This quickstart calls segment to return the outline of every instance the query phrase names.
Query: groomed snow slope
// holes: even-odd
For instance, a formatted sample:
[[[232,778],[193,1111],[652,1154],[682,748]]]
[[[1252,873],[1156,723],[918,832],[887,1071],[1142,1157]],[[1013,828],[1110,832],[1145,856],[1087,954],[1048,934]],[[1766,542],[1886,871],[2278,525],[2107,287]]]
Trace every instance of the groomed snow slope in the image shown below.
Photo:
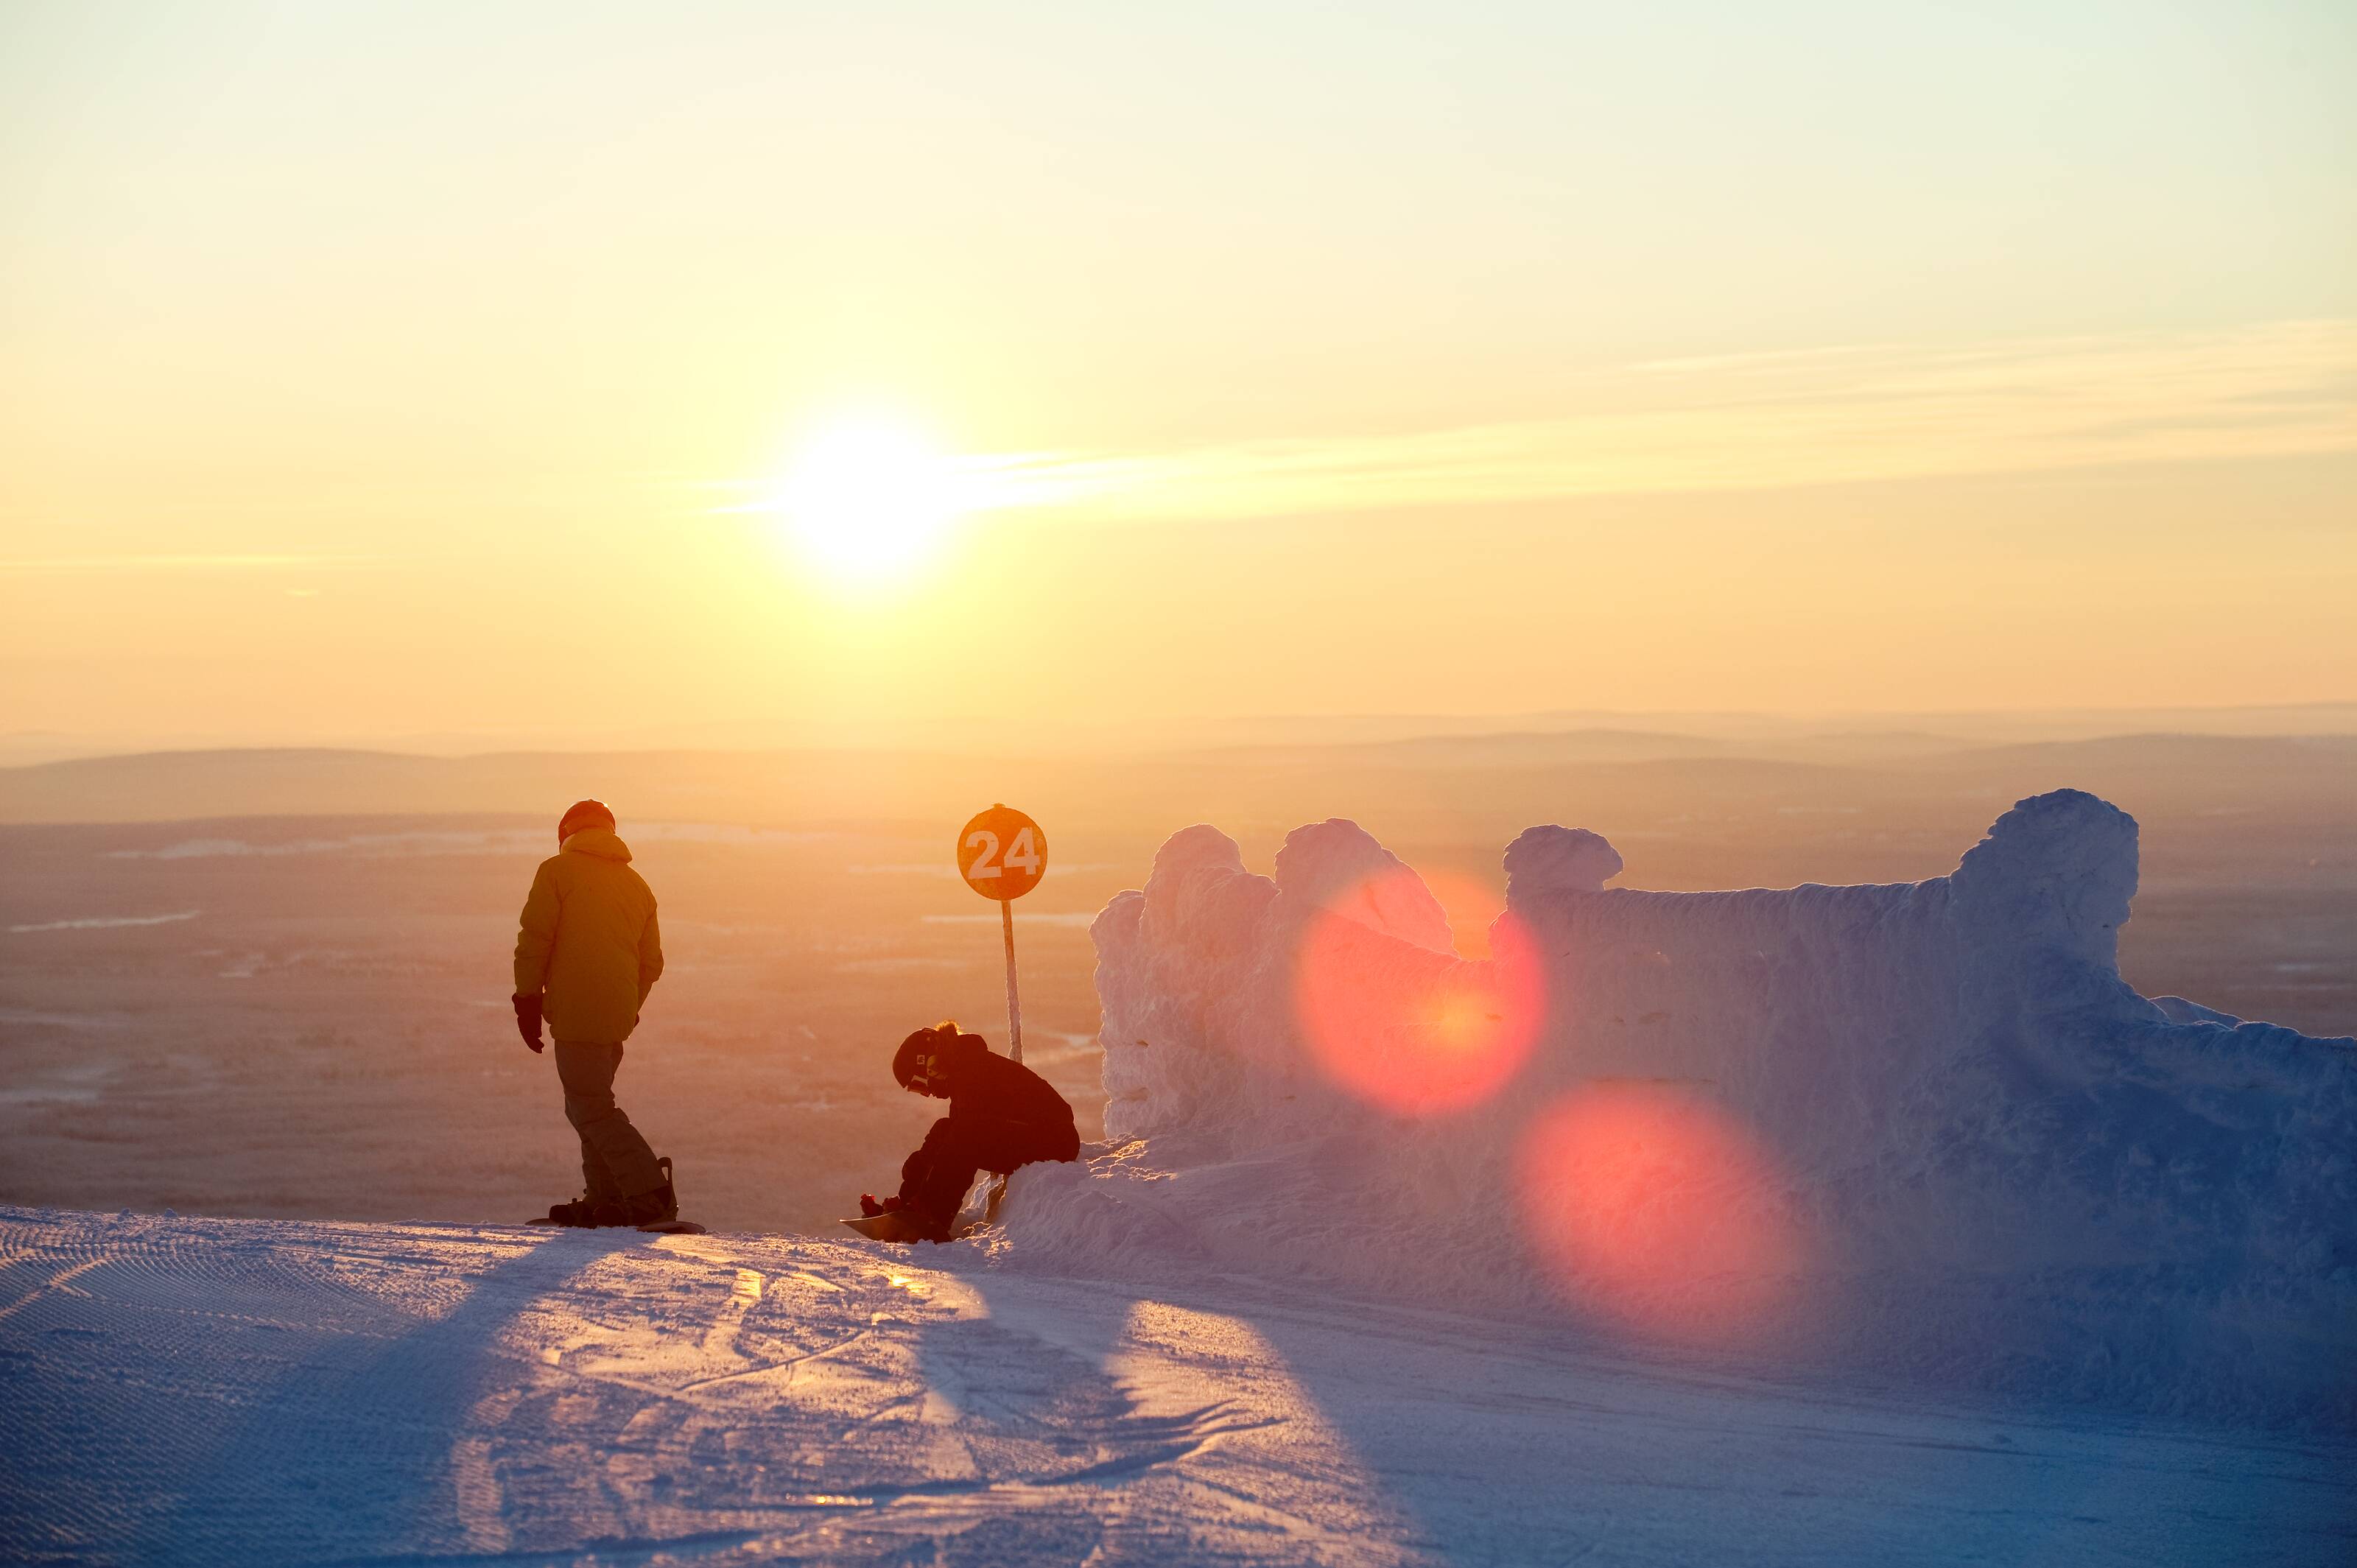
[[[1604,889],[1622,859],[1594,832],[1536,827],[1507,849],[1508,901],[1483,961],[1458,959],[1441,907],[1414,873],[1353,824],[1335,820],[1291,834],[1268,877],[1248,872],[1232,840],[1205,825],[1170,838],[1143,890],[1118,896],[1094,924],[1112,1154],[1086,1166],[1026,1173],[1010,1245],[1035,1262],[1155,1274],[1179,1266],[1321,1278],[1376,1297],[1550,1321],[1674,1359],[1859,1371],[1958,1389],[2220,1420],[2357,1427],[2357,1040],[2317,1038],[2135,993],[2119,978],[2115,944],[2136,884],[2136,824],[2098,798],[2068,789],[2020,801],[1947,876],[1912,885],[1684,894]]]
[[[2142,1423],[2072,1421],[1664,1370],[1566,1347],[1561,1335],[1423,1312],[1356,1306],[1259,1283],[1205,1277],[1172,1290],[1037,1276],[978,1247],[902,1249],[790,1239],[103,1216],[0,1209],[0,1561],[38,1563],[1872,1563],[1971,1560],[2020,1563],[2331,1563],[2349,1558],[2357,1451]]]

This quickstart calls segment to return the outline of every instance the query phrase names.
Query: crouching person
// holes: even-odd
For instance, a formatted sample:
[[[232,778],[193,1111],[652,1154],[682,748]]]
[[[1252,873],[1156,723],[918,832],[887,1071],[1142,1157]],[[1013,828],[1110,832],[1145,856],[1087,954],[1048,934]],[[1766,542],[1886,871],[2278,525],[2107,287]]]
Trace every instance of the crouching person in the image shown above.
[[[540,864],[522,915],[514,955],[514,1010],[525,1045],[539,1053],[544,1017],[553,1036],[565,1114],[580,1138],[584,1187],[582,1197],[551,1207],[548,1221],[576,1227],[669,1222],[678,1217],[668,1159],[659,1159],[614,1100],[613,1084],[628,1038],[663,966],[654,896],[635,870],[610,809],[594,800],[569,807],[558,823],[559,854]]]
[[[1071,1108],[1050,1084],[1020,1063],[992,1052],[981,1036],[961,1032],[953,1021],[911,1034],[900,1046],[893,1060],[893,1076],[909,1092],[950,1101],[949,1114],[935,1122],[920,1148],[904,1162],[899,1193],[879,1204],[871,1197],[862,1197],[864,1213],[904,1212],[923,1239],[948,1240],[962,1198],[980,1170],[1005,1175],[1026,1164],[1042,1161],[1070,1162],[1078,1156],[1079,1144]]]

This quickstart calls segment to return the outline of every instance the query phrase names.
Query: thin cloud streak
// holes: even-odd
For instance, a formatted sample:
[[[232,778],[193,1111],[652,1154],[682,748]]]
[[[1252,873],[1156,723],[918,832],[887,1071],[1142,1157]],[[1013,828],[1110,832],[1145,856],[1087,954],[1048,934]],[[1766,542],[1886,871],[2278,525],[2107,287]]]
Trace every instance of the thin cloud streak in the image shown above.
[[[1557,418],[1375,436],[1247,442],[1162,455],[1017,454],[967,460],[979,506],[1114,519],[1209,519],[1628,493],[1765,489],[2124,464],[2295,456],[2357,450],[2357,321],[2276,323],[2230,331],[2031,340],[1969,350],[1889,345],[1652,362],[1586,378]]]
[[[373,556],[299,554],[150,554],[26,559],[0,559],[0,572],[34,573],[66,573],[178,571],[269,571],[306,569],[357,564],[377,559]]]

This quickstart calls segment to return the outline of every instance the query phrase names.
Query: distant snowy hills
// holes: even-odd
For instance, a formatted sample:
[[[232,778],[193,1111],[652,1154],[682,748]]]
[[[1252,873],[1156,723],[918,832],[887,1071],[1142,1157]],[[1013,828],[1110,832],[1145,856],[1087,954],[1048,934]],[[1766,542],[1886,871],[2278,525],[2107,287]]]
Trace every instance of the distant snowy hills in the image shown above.
[[[156,752],[0,768],[0,822],[145,822],[291,814],[533,813],[588,792],[630,802],[636,817],[775,824],[805,821],[963,821],[976,793],[1032,802],[1030,810],[1127,828],[1200,817],[1285,815],[1292,822],[1339,806],[1362,815],[1466,790],[1458,781],[1479,779],[1480,805],[1524,823],[1574,800],[1608,814],[1673,801],[1744,800],[1767,809],[1830,797],[1923,805],[1969,794],[2010,800],[2063,780],[2158,811],[2291,801],[2308,809],[2342,807],[2357,796],[2357,736],[2243,736],[2157,734],[1989,746],[1911,732],[1715,738],[1656,732],[1588,729],[1078,755],[1010,751],[828,749],[495,753],[453,757],[342,749],[259,749]]]

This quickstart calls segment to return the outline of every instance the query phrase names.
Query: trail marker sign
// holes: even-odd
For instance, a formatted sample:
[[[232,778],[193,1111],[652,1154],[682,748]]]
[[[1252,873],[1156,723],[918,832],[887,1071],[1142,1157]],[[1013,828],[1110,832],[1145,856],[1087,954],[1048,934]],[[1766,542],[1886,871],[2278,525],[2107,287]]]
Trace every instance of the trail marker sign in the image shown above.
[[[1039,884],[1046,868],[1047,845],[1044,833],[1028,815],[1000,804],[974,816],[960,832],[957,852],[959,872],[976,893],[1003,903],[1023,896]]]
[[[1048,849],[1044,833],[1031,818],[1001,803],[974,816],[960,832],[955,854],[960,874],[974,891],[1000,904],[1006,967],[1011,1060],[1023,1059],[1011,902],[1035,887],[1045,874]]]

